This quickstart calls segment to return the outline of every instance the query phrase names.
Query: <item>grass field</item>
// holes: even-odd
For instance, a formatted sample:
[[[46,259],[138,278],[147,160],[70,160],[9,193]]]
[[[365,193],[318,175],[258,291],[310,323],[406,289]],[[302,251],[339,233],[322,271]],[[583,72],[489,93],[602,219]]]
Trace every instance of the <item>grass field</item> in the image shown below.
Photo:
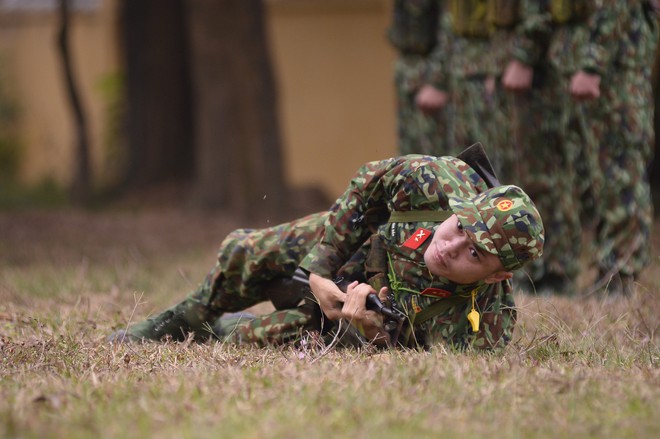
[[[496,354],[456,353],[439,347],[429,352],[321,351],[316,345],[261,349],[220,344],[183,343],[110,346],[104,339],[110,332],[178,300],[201,280],[214,263],[215,250],[223,235],[240,224],[230,218],[168,209],[127,210],[110,212],[28,211],[0,214],[0,438],[391,438],[396,437],[591,438],[660,438],[660,352],[657,334],[660,324],[660,283],[659,238],[654,239],[654,260],[631,299],[603,300],[593,297],[570,298],[518,296],[519,318],[515,340],[504,352]]]

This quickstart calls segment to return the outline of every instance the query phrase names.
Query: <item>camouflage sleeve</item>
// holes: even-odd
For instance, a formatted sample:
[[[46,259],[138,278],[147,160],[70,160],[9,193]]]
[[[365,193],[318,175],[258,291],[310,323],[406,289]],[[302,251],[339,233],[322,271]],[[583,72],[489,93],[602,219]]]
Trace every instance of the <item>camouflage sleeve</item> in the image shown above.
[[[338,271],[336,276],[347,282],[351,282],[356,280],[360,282],[367,282],[367,279],[365,269],[365,263],[371,247],[371,239],[368,239],[351,257]]]
[[[451,309],[444,315],[436,317],[427,330],[426,343],[430,345],[442,343],[461,349],[470,348],[488,350],[504,348],[512,339],[516,318],[516,312],[512,286],[509,280],[489,286],[477,301],[476,307],[482,317],[478,333],[473,333],[467,316],[471,309],[471,303],[457,306]]]
[[[370,237],[371,231],[368,224],[363,221],[364,212],[373,207],[387,207],[390,211],[396,203],[396,209],[410,209],[409,192],[417,187],[410,177],[415,168],[428,162],[429,158],[415,155],[401,157],[367,163],[361,167],[351,180],[347,189],[331,208],[325,223],[323,235],[321,239],[304,259],[300,265],[303,269],[329,279],[334,278],[337,272]]]
[[[551,16],[544,5],[546,2],[542,0],[521,0],[521,20],[520,24],[516,26],[512,54],[513,58],[529,66],[535,66],[541,61],[546,51],[553,30]]]
[[[625,2],[621,2],[617,0],[601,0],[599,5],[590,16],[588,21],[589,33],[589,39],[582,49],[580,68],[585,71],[598,74],[602,76],[607,71],[618,51],[618,47],[622,37],[618,20],[625,12],[618,9],[628,7]]]

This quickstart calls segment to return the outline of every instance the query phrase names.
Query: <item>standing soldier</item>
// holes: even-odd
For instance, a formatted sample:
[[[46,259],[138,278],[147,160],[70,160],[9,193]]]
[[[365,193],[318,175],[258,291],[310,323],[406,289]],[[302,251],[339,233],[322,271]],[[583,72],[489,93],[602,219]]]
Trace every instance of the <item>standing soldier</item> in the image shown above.
[[[543,260],[533,266],[531,276],[537,291],[565,294],[573,293],[579,272],[582,234],[578,182],[575,165],[579,157],[588,156],[588,149],[584,149],[585,134],[583,128],[586,123],[580,110],[575,109],[568,93],[570,78],[577,69],[578,53],[587,36],[587,21],[592,11],[592,0],[521,0],[522,17],[510,62],[503,78],[504,87],[517,93],[514,114],[514,145],[518,150],[516,155],[526,159],[518,163],[517,170],[520,183],[526,186],[545,220],[547,233],[546,251]]]
[[[398,150],[400,155],[415,153],[435,155],[443,155],[449,152],[446,137],[445,105],[448,99],[442,79],[442,65],[431,66],[427,57],[437,44],[438,21],[440,17],[440,0],[394,0],[393,23],[388,32],[388,38],[400,55],[396,61],[394,78],[397,95],[398,141]]]
[[[450,102],[451,108],[449,121],[450,143],[460,148],[476,142],[483,142],[488,149],[496,170],[502,176],[504,181],[509,180],[504,164],[504,153],[508,149],[509,141],[508,105],[499,85],[501,75],[508,56],[510,41],[513,34],[512,30],[518,19],[518,1],[494,0],[450,0],[445,3],[445,16],[441,23],[439,42],[430,57],[433,65],[444,65],[450,81],[451,98]]]
[[[502,84],[502,78],[508,62],[511,58],[511,54],[516,35],[515,31],[521,20],[521,0],[489,0],[488,19],[492,32],[490,39],[490,50],[483,55],[493,58],[493,66],[494,88],[493,99],[495,103],[494,108],[492,135],[491,142],[497,153],[499,171],[502,181],[518,184],[518,176],[514,169],[521,158],[517,154],[517,149],[512,146],[515,139],[513,133],[511,120],[512,108],[514,104],[514,96],[506,92]]]
[[[593,101],[589,108],[591,119],[600,122],[591,125],[593,136],[600,141],[599,155],[602,187],[595,198],[600,201],[596,235],[596,262],[600,271],[595,287],[606,287],[610,294],[631,294],[634,288],[634,280],[649,262],[650,252],[650,234],[652,223],[652,203],[647,171],[653,152],[653,98],[651,73],[658,37],[657,6],[655,2],[640,0],[601,0],[589,23],[589,38],[581,53],[580,69],[572,78],[570,91],[575,99]]]

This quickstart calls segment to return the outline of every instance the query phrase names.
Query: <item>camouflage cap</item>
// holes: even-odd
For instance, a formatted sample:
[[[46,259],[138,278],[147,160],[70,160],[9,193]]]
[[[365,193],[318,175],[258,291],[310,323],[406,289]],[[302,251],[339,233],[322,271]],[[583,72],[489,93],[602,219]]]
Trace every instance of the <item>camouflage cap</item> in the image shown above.
[[[541,217],[530,197],[519,187],[512,185],[505,185],[492,188],[471,199],[449,198],[449,204],[463,226],[466,232],[476,245],[487,252],[498,256],[507,271],[519,269],[525,264],[541,256],[543,251],[544,237],[544,230]]]

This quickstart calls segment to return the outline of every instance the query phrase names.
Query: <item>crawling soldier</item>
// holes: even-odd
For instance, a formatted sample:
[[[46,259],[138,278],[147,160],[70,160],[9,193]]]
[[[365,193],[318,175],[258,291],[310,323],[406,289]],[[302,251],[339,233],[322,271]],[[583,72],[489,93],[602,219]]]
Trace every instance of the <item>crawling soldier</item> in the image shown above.
[[[114,342],[164,339],[182,340],[191,334],[198,340],[217,337],[230,342],[272,344],[295,340],[307,333],[329,335],[338,330],[354,343],[373,343],[380,346],[428,347],[441,342],[460,348],[469,347],[489,349],[505,346],[511,339],[516,317],[511,280],[513,271],[542,255],[544,233],[541,218],[532,201],[519,187],[499,185],[479,144],[455,158],[411,155],[367,163],[356,172],[347,189],[328,211],[310,215],[281,225],[257,230],[239,229],[229,234],[220,246],[217,263],[199,287],[183,301],[157,315],[109,336]],[[269,299],[277,310],[267,315],[232,314]],[[399,324],[366,306],[374,297],[376,293],[383,305],[401,317]]]

